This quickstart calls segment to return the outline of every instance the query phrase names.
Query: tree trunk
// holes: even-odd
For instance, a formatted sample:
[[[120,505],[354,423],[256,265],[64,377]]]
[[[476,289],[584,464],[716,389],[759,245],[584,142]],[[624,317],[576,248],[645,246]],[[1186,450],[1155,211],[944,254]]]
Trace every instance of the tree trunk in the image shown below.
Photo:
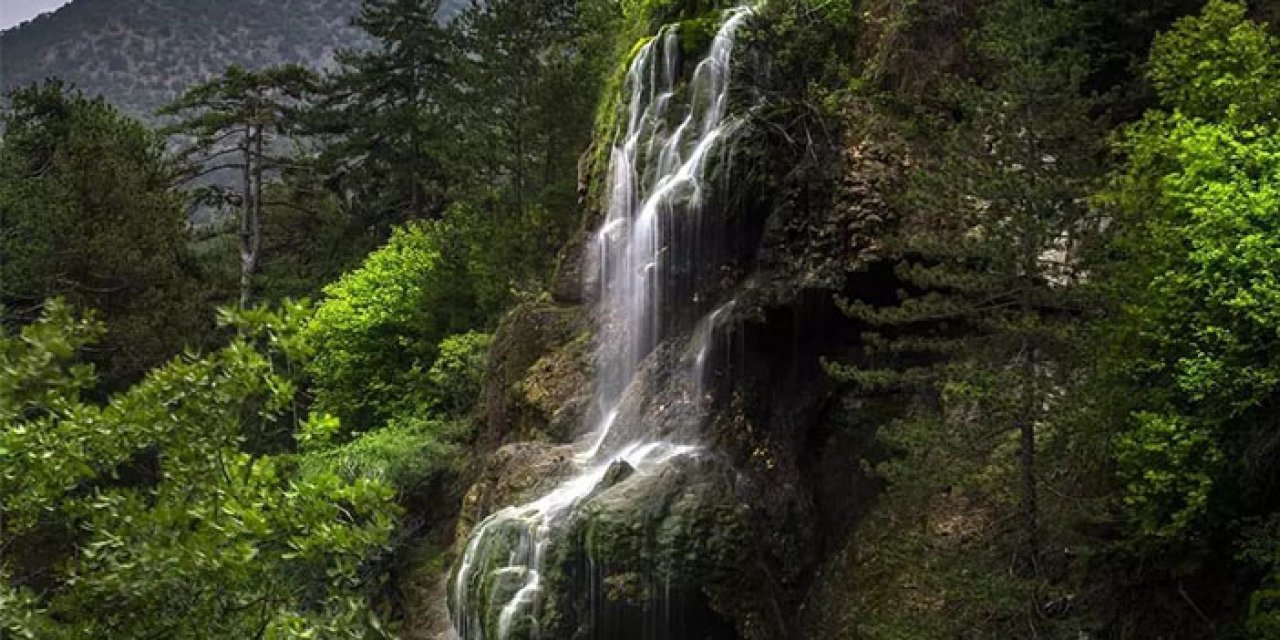
[[[248,306],[251,294],[251,283],[253,267],[252,236],[252,219],[254,215],[252,196],[253,169],[252,124],[246,124],[242,146],[243,156],[242,197],[239,236],[240,246],[240,260],[241,264],[240,275],[239,305],[242,309]]]
[[[265,161],[264,156],[264,133],[265,125],[260,122],[257,127],[255,143],[254,190],[254,213],[250,231],[251,235],[250,244],[251,261],[249,271],[250,280],[256,273],[256,267],[259,262],[262,239],[263,209],[264,205],[263,190]]]
[[[1038,566],[1040,551],[1038,512],[1038,494],[1036,478],[1035,406],[1037,400],[1034,382],[1035,370],[1034,347],[1024,337],[1024,369],[1023,393],[1021,415],[1017,416],[1020,439],[1020,468],[1023,516],[1032,573],[1038,576]]]
[[[1038,564],[1040,552],[1035,432],[1039,401],[1036,365],[1036,347],[1029,329],[1024,326],[1020,340],[1020,349],[1022,362],[1020,407],[1016,420],[1020,441],[1019,461],[1021,481],[1022,507],[1031,571],[1035,577],[1039,574]],[[1028,323],[1035,316],[1034,295],[1039,269],[1039,244],[1034,219],[1024,220],[1020,249],[1022,264],[1020,302],[1021,322]],[[1024,215],[1029,215],[1035,211],[1029,199],[1024,200]]]

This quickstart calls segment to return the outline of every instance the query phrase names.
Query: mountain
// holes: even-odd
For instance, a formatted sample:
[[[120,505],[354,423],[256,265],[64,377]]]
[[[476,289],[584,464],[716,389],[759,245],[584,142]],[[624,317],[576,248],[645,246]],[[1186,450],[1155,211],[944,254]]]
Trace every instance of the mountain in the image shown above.
[[[360,6],[360,0],[75,0],[62,8],[0,33],[0,90],[8,91],[55,75],[91,94],[102,95],[131,115],[146,118],[189,86],[217,74],[233,63],[252,68],[295,62],[319,69],[332,64],[336,50],[368,46],[369,38],[349,22]]]

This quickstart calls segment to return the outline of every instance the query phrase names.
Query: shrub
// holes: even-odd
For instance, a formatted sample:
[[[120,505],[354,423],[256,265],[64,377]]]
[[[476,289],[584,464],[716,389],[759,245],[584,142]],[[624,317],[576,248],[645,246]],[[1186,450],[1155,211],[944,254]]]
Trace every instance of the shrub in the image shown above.
[[[474,325],[477,311],[469,279],[455,263],[442,257],[442,239],[445,229],[442,223],[414,223],[397,230],[387,245],[370,255],[360,267],[324,289],[326,297],[305,332],[316,354],[307,368],[315,383],[315,410],[339,417],[346,433],[368,431],[395,416],[413,413],[428,385],[426,373],[437,358],[441,338]]]

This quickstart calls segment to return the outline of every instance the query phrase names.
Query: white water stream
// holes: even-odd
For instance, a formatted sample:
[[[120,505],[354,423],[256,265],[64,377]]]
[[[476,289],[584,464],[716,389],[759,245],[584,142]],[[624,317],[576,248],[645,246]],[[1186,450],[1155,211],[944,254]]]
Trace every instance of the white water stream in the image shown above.
[[[638,475],[655,473],[676,457],[698,454],[697,443],[666,441],[651,433],[620,443],[615,430],[619,409],[643,361],[662,340],[664,287],[674,252],[688,253],[691,247],[675,245],[697,242],[697,232],[672,233],[671,216],[701,216],[712,162],[741,123],[727,114],[732,58],[736,34],[752,12],[745,7],[728,11],[705,57],[699,62],[686,86],[679,86],[681,42],[677,27],[666,27],[640,50],[630,66],[624,88],[628,98],[626,127],[611,151],[608,214],[595,240],[600,278],[601,322],[591,428],[578,445],[577,474],[538,500],[497,511],[473,530],[451,586],[453,625],[461,640],[506,640],[518,631],[524,637],[538,638],[540,604],[543,597],[546,555],[554,527],[592,494],[615,463],[624,460]],[[723,307],[705,317],[694,334],[688,351],[694,355],[690,375],[700,395],[705,358]],[[679,228],[695,230],[700,226],[685,219]]]

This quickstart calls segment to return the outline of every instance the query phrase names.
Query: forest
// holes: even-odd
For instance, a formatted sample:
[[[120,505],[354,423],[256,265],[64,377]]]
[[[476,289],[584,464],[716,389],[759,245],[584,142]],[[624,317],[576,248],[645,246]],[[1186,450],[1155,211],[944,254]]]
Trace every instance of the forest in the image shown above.
[[[1280,2],[1226,0],[479,0],[361,0],[348,28],[360,32],[329,68],[230,64],[143,120],[34,62],[0,104],[0,640],[110,638],[545,640],[1280,639]]]

